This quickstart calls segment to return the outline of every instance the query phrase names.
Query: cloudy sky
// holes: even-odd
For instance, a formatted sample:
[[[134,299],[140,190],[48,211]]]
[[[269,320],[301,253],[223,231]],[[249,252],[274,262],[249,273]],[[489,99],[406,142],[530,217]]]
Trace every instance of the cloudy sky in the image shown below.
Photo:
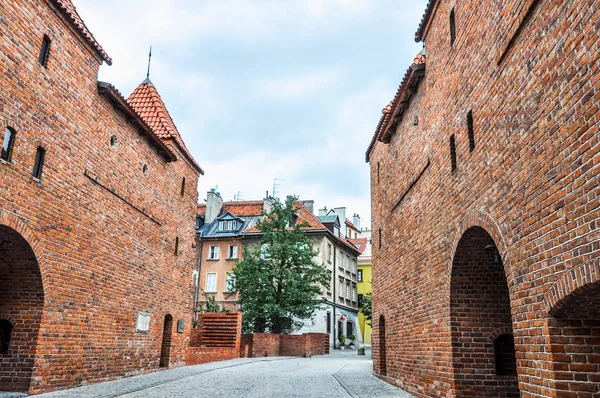
[[[263,199],[266,190],[273,191],[273,178],[281,178],[279,196],[294,194],[303,199],[313,199],[317,208],[346,206],[349,214],[360,213],[365,227],[370,220],[369,175],[364,155],[383,108],[393,96],[405,71],[421,48],[413,39],[427,0],[74,0],[80,14],[97,39],[114,61],[112,66],[102,65],[99,79],[113,83],[126,97],[145,78],[149,45],[153,47],[151,79],[161,94],[189,149],[206,172],[199,182],[200,201],[211,187],[217,186],[225,200],[232,200],[238,191],[242,200]]]

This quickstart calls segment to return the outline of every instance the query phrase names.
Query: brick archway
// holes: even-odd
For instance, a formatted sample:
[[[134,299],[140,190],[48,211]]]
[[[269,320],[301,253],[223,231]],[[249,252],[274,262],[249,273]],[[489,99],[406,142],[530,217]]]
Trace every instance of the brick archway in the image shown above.
[[[44,291],[42,273],[39,260],[36,252],[39,248],[37,241],[27,226],[15,215],[2,212],[0,216],[0,320],[4,326],[2,331],[0,357],[0,391],[28,392],[30,386],[35,366],[37,342],[44,309]]]
[[[450,330],[452,353],[453,389],[456,397],[518,397],[519,393],[514,343],[509,286],[507,282],[506,249],[498,227],[489,216],[481,212],[473,212],[459,225],[458,232],[461,236],[454,242],[449,284]]]
[[[580,397],[595,396],[600,393],[600,371],[598,364],[600,357],[600,342],[598,338],[600,334],[600,258],[593,261],[581,264],[564,272],[545,294],[544,301],[548,315],[548,331],[550,343],[551,368],[553,379],[553,386],[557,396],[567,396]],[[577,377],[573,377],[576,372]]]

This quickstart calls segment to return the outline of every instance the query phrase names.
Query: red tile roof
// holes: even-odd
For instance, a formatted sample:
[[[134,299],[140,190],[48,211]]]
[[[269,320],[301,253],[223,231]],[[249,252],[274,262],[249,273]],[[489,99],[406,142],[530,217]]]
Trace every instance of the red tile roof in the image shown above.
[[[238,217],[253,216],[258,216],[262,215],[263,209],[263,200],[257,200],[255,201],[244,201],[224,202],[223,204],[225,213],[226,211]]]
[[[96,40],[85,24],[80,16],[77,12],[75,7],[71,0],[51,0],[52,3],[58,7],[58,8],[74,27],[83,37],[97,52],[108,65],[112,65],[112,59],[107,54]]]
[[[160,153],[164,154],[168,161],[176,161],[177,157],[174,151],[168,146],[155,134],[153,130],[131,106],[127,102],[120,92],[112,84],[104,82],[98,81],[97,86],[99,93],[106,96],[115,106],[130,117],[131,117],[134,123],[136,123],[139,128],[147,133],[151,141]]]
[[[370,154],[377,140],[382,140],[390,125],[392,120],[402,113],[402,110],[397,107],[404,101],[409,100],[408,89],[418,83],[419,75],[416,71],[420,68],[424,68],[426,64],[426,57],[423,53],[419,53],[415,58],[413,62],[406,72],[400,85],[393,99],[382,111],[382,115],[370,142],[366,154],[366,162],[369,162]]]
[[[358,228],[350,221],[347,218],[345,221],[346,226],[347,226],[353,229],[358,232],[360,232]]]
[[[310,231],[329,231],[308,208],[301,202],[297,200],[296,204],[297,212],[299,213],[298,217],[297,224],[301,224],[306,222],[308,225],[301,230]],[[256,226],[252,226],[243,232],[250,233],[258,233],[260,232]]]
[[[206,204],[199,204],[197,207],[197,214],[201,216],[205,216],[206,212]]]
[[[367,238],[357,238],[355,239],[348,239],[353,245],[357,247],[361,255],[365,250],[368,242]]]
[[[419,42],[423,40],[429,23],[435,11],[436,7],[440,2],[436,0],[430,0],[427,5],[424,13],[421,20],[417,31],[415,34],[415,42]]]
[[[200,174],[204,173],[185,145],[165,105],[157,90],[150,80],[146,79],[134,90],[127,100],[131,107],[137,111],[145,121],[162,140],[167,141],[172,140],[192,165]]]

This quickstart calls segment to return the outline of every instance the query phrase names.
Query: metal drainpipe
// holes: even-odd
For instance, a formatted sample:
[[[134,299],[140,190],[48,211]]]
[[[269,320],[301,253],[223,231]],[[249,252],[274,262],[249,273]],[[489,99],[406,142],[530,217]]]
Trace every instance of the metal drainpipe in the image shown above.
[[[197,313],[198,313],[199,291],[200,275],[201,269],[203,242],[202,238],[200,236],[199,245],[199,254],[197,270],[196,287],[194,304],[193,315],[193,323],[196,324],[198,318]]]
[[[336,287],[337,283],[336,276],[336,256],[337,248],[335,242],[333,242],[333,248],[334,252],[333,259],[333,321],[334,325],[333,330],[333,340],[334,344],[333,348],[336,349],[336,342],[335,344],[337,333],[336,334],[337,329],[336,308]]]

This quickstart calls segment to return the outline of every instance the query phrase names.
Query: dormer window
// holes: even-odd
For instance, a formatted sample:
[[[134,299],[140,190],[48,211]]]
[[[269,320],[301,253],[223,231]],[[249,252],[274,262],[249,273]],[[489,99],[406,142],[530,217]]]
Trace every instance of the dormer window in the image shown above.
[[[238,222],[234,220],[225,220],[223,221],[219,221],[219,226],[218,230],[221,231],[234,231],[238,229]]]

